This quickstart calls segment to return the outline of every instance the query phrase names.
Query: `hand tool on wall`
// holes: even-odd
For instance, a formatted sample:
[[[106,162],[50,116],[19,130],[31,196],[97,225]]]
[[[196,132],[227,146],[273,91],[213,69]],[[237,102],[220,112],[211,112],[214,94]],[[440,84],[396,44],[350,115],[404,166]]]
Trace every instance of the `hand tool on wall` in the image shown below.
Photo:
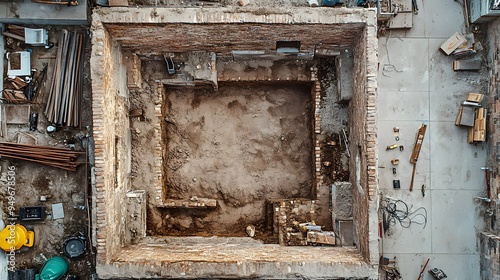
[[[343,140],[345,144],[346,151],[346,155],[349,159],[350,157],[349,147],[348,140],[345,129],[342,129],[342,134]]]
[[[411,162],[413,164],[413,168],[410,186],[410,192],[411,190],[412,192],[413,188],[414,179],[416,171],[416,165],[422,145],[426,130],[427,125],[423,124],[419,127],[416,137],[415,145],[412,152],[410,159],[410,164]]]
[[[415,15],[418,14],[418,9],[417,0],[412,0],[412,3],[413,11]]]
[[[480,169],[485,171],[486,190],[486,198],[491,199],[491,193],[489,177],[489,171],[492,170],[488,167],[480,167],[482,168]]]
[[[170,54],[168,58],[167,57],[165,53],[163,53],[163,57],[165,61],[167,68],[168,73],[171,75],[175,74],[175,67],[173,59],[174,55],[175,54],[171,53]]]

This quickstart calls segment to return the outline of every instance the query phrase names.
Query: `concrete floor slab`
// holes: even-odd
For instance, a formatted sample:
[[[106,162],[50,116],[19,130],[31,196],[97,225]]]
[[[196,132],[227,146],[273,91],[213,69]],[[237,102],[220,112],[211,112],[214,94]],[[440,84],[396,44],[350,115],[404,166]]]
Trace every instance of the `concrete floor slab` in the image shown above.
[[[118,278],[122,279],[128,277],[134,278],[143,273],[149,278],[161,279],[172,278],[211,279],[222,271],[228,271],[229,277],[236,279],[266,279],[305,278],[312,279],[351,278],[367,278],[366,275],[374,275],[375,267],[368,265],[355,247],[314,247],[269,245],[250,243],[246,244],[220,242],[196,244],[185,242],[181,244],[172,244],[166,241],[163,245],[158,243],[152,244],[142,243],[124,247],[113,264],[102,265],[97,268],[99,276],[104,279],[113,278]],[[142,267],[143,262],[148,262],[148,266]]]
[[[428,39],[406,38],[399,38],[381,37],[379,40],[379,60],[380,66],[378,80],[380,92],[389,91],[397,92],[402,91],[411,91],[416,92],[428,90],[429,81],[428,68]]]
[[[462,102],[465,101],[467,94],[463,92],[452,91],[450,92],[435,92],[430,94],[430,121],[439,121],[454,122],[456,118],[459,108]]]
[[[379,121],[393,120],[396,116],[398,121],[406,121],[418,119],[425,120],[429,120],[429,95],[427,91],[416,92],[406,91],[401,92],[399,91],[394,92],[390,91],[386,91],[382,92],[379,92],[379,104],[384,104],[384,108],[378,112]]]
[[[478,195],[478,191],[474,190],[433,190],[433,194],[431,197],[432,208],[428,210],[432,221],[432,252],[443,254],[478,254],[477,247],[478,240],[477,229],[482,229],[484,226],[480,212],[474,210],[484,206],[482,202],[473,198]],[[479,279],[479,273],[475,277],[469,278],[460,278],[463,279]],[[452,268],[458,268],[455,264]]]
[[[481,79],[482,75],[481,72],[461,71],[453,71],[452,64],[455,58],[446,55],[440,50],[440,46],[447,40],[446,39],[429,39],[429,79],[431,99],[435,93],[445,94],[450,93],[467,93],[478,89],[481,83]]]
[[[431,38],[448,38],[456,32],[462,33],[465,31],[463,11],[462,7],[459,1],[425,1],[425,6],[423,6],[425,10],[425,19],[422,21],[425,25],[425,36]]]
[[[433,122],[429,129],[431,145],[431,168],[432,172],[431,181],[432,190],[446,190],[451,191],[465,189],[479,191],[485,189],[485,172],[479,169],[486,164],[486,144],[480,144],[472,145],[467,142],[467,129],[455,126],[453,122]]]
[[[429,215],[427,215],[427,222],[425,226],[419,223],[426,222],[422,215],[412,215],[412,222],[409,227],[405,228],[409,220],[405,220],[403,225],[399,224],[399,222],[391,226],[384,237],[381,242],[384,254],[410,253],[419,252],[425,252],[430,253],[432,250],[431,244],[432,232],[432,228]],[[430,209],[432,192],[427,192],[424,198],[422,196],[420,190],[418,189],[411,192],[394,190],[385,192],[384,196],[393,199],[398,199],[404,201],[405,203],[411,201],[418,202],[418,204],[408,203],[407,204],[411,211],[417,211],[416,214],[423,214]],[[420,206],[426,209],[417,210]],[[399,210],[404,209],[404,208],[397,206]]]
[[[405,192],[409,190],[413,166],[409,161],[413,148],[417,131],[422,122],[414,120],[415,121],[379,121],[379,165],[385,168],[379,168],[379,188],[382,190],[393,190],[393,180],[400,180],[401,190]],[[430,142],[424,138],[424,140],[417,165],[417,169],[415,177],[414,184],[416,191],[423,184],[429,185],[430,181]],[[386,151],[386,146],[393,144],[403,145],[404,151],[398,149]],[[392,158],[397,158],[401,162],[396,166],[397,172],[396,176],[392,172],[393,165],[391,163]],[[396,142],[393,130],[395,126],[399,127],[400,131],[399,135],[400,140]]]
[[[428,269],[435,267],[443,269],[450,279],[480,279],[479,257],[477,233],[483,229],[484,204],[473,197],[481,194],[485,186],[484,173],[480,169],[486,159],[486,146],[467,144],[466,130],[454,125],[458,105],[463,101],[469,92],[480,92],[484,73],[464,72],[454,72],[452,68],[453,58],[445,55],[438,48],[455,32],[465,33],[464,19],[461,5],[455,1],[419,1],[419,14],[413,17],[413,29],[404,31],[391,31],[384,37],[379,38],[380,61],[379,82],[379,146],[379,166],[386,166],[379,169],[380,190],[384,196],[395,196],[416,207],[424,206],[428,212],[428,224],[425,229],[414,227],[399,230],[382,241],[381,252],[385,257],[397,257],[399,269],[404,279],[416,279],[427,258],[431,258]],[[391,155],[385,152],[385,148],[393,137],[392,126],[399,126],[408,154],[402,155],[397,177],[401,182],[401,190],[396,191],[392,189],[393,174],[389,168]],[[408,161],[418,125],[423,121],[428,121],[428,126],[421,155],[419,159],[413,192],[407,191],[411,174],[411,166]],[[383,65],[389,63],[388,59],[400,71],[384,71]],[[427,186],[426,197],[421,196],[420,187],[422,183]],[[431,275],[425,271],[423,279],[432,279]],[[388,47],[390,52],[388,57],[386,47],[390,36]],[[408,138],[403,134],[410,131]]]

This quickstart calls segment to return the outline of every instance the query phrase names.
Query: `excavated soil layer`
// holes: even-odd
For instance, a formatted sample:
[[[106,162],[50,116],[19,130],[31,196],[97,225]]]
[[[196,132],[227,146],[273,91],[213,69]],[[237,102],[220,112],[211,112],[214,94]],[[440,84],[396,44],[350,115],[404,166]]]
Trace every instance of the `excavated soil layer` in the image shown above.
[[[266,239],[270,234],[263,226],[265,222],[265,200],[275,198],[310,198],[312,178],[311,101],[311,89],[309,84],[287,84],[225,84],[216,92],[193,88],[167,89],[165,98],[167,123],[166,130],[167,168],[165,192],[168,198],[181,199],[212,198],[217,199],[218,208],[210,210],[160,210],[163,219],[162,228],[151,229],[157,234],[183,236],[197,235],[204,236],[216,235],[221,236],[244,236],[247,225],[257,226],[256,238]]]

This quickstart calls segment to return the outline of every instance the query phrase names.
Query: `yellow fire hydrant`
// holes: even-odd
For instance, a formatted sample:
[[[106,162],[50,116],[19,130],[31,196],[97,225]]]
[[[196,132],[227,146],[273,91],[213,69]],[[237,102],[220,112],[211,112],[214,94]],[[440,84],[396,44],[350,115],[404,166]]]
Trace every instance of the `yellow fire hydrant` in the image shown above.
[[[5,251],[8,252],[15,250],[19,250],[20,248],[24,246],[28,247],[32,247],[34,243],[34,231],[28,231],[24,226],[19,224],[13,225],[7,225],[0,233],[0,248]]]

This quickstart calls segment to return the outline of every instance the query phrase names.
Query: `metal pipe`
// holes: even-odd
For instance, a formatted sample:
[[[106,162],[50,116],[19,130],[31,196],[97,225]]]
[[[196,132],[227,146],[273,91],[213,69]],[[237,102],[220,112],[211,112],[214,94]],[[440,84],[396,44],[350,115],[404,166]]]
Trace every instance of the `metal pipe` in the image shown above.
[[[3,85],[4,77],[4,70],[3,72],[4,66],[4,58],[3,60],[5,53],[5,41],[4,39],[3,32],[5,28],[4,24],[0,23],[0,58],[1,56],[0,63],[0,70],[1,68],[0,75],[0,105],[4,102],[3,101],[3,95],[4,83]],[[3,114],[2,110],[3,110],[2,106],[0,106],[0,131],[0,135],[3,136],[3,131],[2,120]]]

